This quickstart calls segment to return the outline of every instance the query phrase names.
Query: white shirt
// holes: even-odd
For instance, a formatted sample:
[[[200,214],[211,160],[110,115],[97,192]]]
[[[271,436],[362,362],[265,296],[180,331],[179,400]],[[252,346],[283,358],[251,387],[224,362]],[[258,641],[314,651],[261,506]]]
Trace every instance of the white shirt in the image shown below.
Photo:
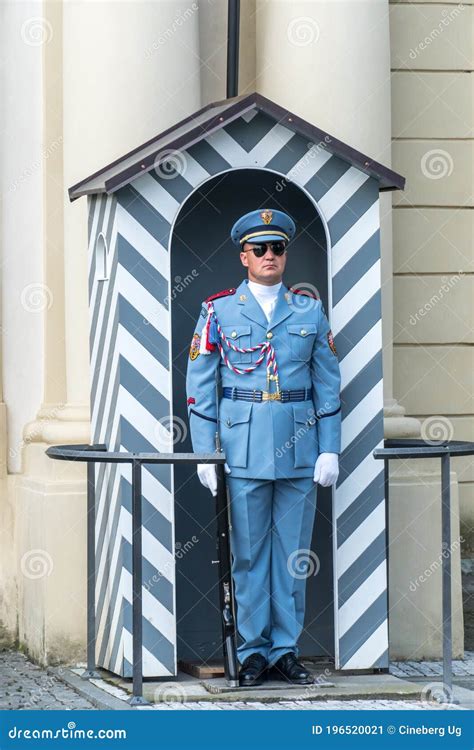
[[[282,284],[281,281],[276,284],[268,286],[249,280],[248,283],[248,287],[257,300],[264,312],[269,322],[275,306],[280,288]]]

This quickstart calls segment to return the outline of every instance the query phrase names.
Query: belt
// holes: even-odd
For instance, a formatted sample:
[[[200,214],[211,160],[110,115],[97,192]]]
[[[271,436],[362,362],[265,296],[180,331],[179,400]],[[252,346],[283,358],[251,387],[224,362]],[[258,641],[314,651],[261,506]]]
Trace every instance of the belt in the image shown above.
[[[223,387],[223,397],[234,400],[255,401],[277,400],[283,402],[290,402],[311,400],[311,387],[291,390],[282,390],[278,392],[272,393],[265,391],[254,389],[253,390],[234,387]]]

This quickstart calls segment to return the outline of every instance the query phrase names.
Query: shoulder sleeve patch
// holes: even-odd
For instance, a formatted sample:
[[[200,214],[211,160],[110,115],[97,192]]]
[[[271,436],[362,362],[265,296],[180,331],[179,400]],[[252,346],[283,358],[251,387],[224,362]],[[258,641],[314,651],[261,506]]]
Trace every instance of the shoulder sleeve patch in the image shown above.
[[[337,353],[332,332],[330,329],[327,334],[327,338],[329,347],[335,356],[337,356]]]
[[[223,297],[235,294],[236,290],[235,288],[229,288],[216,293],[207,297],[205,301],[207,302]]]
[[[191,342],[189,352],[189,358],[193,361],[199,356],[200,352],[201,337],[200,337],[199,333],[195,332],[193,336]]]

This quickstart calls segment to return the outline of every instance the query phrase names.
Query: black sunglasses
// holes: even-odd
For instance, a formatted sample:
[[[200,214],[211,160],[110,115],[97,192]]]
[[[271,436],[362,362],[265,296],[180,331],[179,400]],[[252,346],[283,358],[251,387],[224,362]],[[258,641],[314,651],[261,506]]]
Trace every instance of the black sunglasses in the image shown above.
[[[283,241],[272,241],[274,242],[259,243],[255,243],[254,247],[253,247],[243,252],[248,252],[253,251],[255,256],[259,258],[263,257],[266,253],[269,245],[273,253],[277,256],[282,256],[286,249],[286,243]]]

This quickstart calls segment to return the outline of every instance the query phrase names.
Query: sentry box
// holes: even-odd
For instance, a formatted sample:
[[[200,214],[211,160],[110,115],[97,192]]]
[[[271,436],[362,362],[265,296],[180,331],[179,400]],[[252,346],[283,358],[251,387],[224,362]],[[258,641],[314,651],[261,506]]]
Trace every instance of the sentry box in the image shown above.
[[[334,656],[336,669],[388,668],[387,585],[383,464],[373,459],[372,450],[383,445],[383,394],[379,207],[379,191],[403,189],[404,178],[255,92],[211,104],[69,189],[70,200],[87,195],[88,205],[92,443],[104,443],[108,450],[192,452],[186,414],[185,377],[189,345],[203,298],[224,288],[238,285],[246,274],[228,234],[236,218],[257,207],[273,206],[285,210],[297,221],[297,236],[290,247],[284,283],[318,290],[334,335],[342,376],[342,451],[337,486],[319,488],[312,550],[315,574],[308,578],[305,628],[299,645],[302,656]],[[216,572],[213,504],[209,492],[199,484],[193,465],[173,469],[166,465],[147,465],[143,471],[143,676],[162,677],[177,675],[178,660],[209,663],[219,658],[221,645]],[[99,465],[96,472],[97,628],[97,664],[119,675],[132,676],[131,480],[129,465]]]

